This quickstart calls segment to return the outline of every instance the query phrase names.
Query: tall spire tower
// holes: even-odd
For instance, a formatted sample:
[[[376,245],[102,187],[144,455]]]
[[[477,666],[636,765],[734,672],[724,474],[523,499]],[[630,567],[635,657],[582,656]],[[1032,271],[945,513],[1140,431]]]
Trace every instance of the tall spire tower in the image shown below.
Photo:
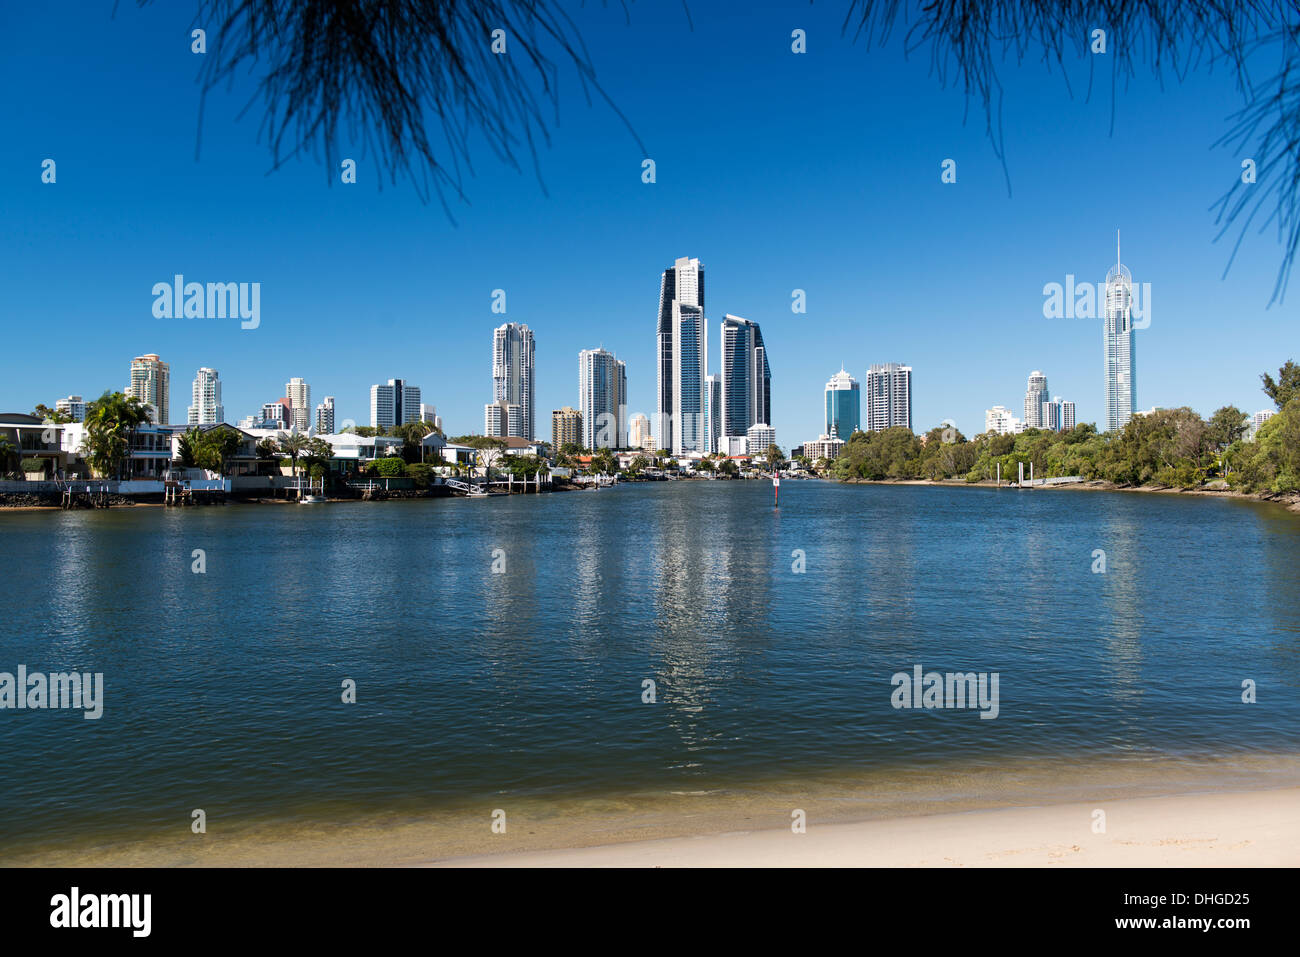
[[[1111,432],[1121,431],[1132,417],[1135,408],[1134,347],[1134,333],[1132,319],[1132,280],[1130,272],[1122,263],[1120,256],[1120,232],[1117,227],[1117,259],[1106,278],[1104,316],[1104,342],[1106,385],[1106,431]]]

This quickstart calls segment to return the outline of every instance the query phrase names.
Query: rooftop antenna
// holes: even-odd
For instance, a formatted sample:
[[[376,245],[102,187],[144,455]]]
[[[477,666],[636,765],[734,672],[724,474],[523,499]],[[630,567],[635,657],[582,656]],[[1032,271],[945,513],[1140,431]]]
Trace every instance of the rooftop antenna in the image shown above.
[[[1120,248],[1120,230],[1117,226],[1117,266],[1121,265]]]

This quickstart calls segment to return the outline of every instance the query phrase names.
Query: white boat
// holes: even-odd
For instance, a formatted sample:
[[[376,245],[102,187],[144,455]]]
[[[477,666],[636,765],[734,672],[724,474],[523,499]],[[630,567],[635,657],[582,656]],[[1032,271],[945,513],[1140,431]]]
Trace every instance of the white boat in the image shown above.
[[[326,499],[323,495],[315,494],[310,494],[303,497],[299,500],[299,504],[321,504],[326,503]]]

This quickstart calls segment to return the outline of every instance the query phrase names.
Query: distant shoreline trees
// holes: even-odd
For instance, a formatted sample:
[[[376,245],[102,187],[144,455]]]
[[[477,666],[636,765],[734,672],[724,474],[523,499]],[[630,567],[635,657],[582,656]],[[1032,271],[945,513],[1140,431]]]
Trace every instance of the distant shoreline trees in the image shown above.
[[[1252,441],[1244,441],[1249,417],[1234,405],[1220,408],[1206,421],[1190,408],[1162,409],[1133,417],[1120,433],[1099,434],[1093,424],[1081,424],[1066,432],[1030,430],[1017,434],[984,433],[970,440],[940,425],[919,437],[904,427],[851,435],[829,471],[835,478],[877,480],[962,479],[971,483],[995,479],[1015,480],[1021,462],[1027,474],[1032,463],[1035,477],[1079,476],[1087,480],[1105,480],[1121,486],[1154,485],[1192,489],[1217,478],[1242,492],[1300,492],[1300,368],[1288,360],[1276,381],[1264,374],[1264,390],[1275,402],[1278,412],[1259,427]]]

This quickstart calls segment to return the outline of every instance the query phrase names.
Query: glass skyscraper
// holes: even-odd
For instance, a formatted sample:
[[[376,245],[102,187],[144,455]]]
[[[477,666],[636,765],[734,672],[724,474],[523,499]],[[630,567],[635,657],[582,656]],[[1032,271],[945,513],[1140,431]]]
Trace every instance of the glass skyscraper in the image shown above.
[[[770,368],[760,327],[757,323],[729,314],[724,317],[720,327],[721,435],[728,437],[746,436],[750,428],[759,424],[770,425],[771,407],[771,383]]]
[[[859,383],[842,368],[827,384],[825,392],[825,434],[830,437],[837,437],[845,441],[856,431],[860,429],[861,404]]]
[[[704,269],[698,259],[682,257],[662,273],[657,332],[657,405],[654,428],[659,447],[668,449],[674,454],[705,451],[707,437],[703,426],[706,402],[705,379],[707,368],[704,304]]]
[[[1107,273],[1105,293],[1104,344],[1106,383],[1106,431],[1111,432],[1122,430],[1132,417],[1135,407],[1134,333],[1131,314],[1132,300],[1132,279],[1129,270],[1121,264],[1119,252],[1119,235],[1117,231],[1117,262]]]

